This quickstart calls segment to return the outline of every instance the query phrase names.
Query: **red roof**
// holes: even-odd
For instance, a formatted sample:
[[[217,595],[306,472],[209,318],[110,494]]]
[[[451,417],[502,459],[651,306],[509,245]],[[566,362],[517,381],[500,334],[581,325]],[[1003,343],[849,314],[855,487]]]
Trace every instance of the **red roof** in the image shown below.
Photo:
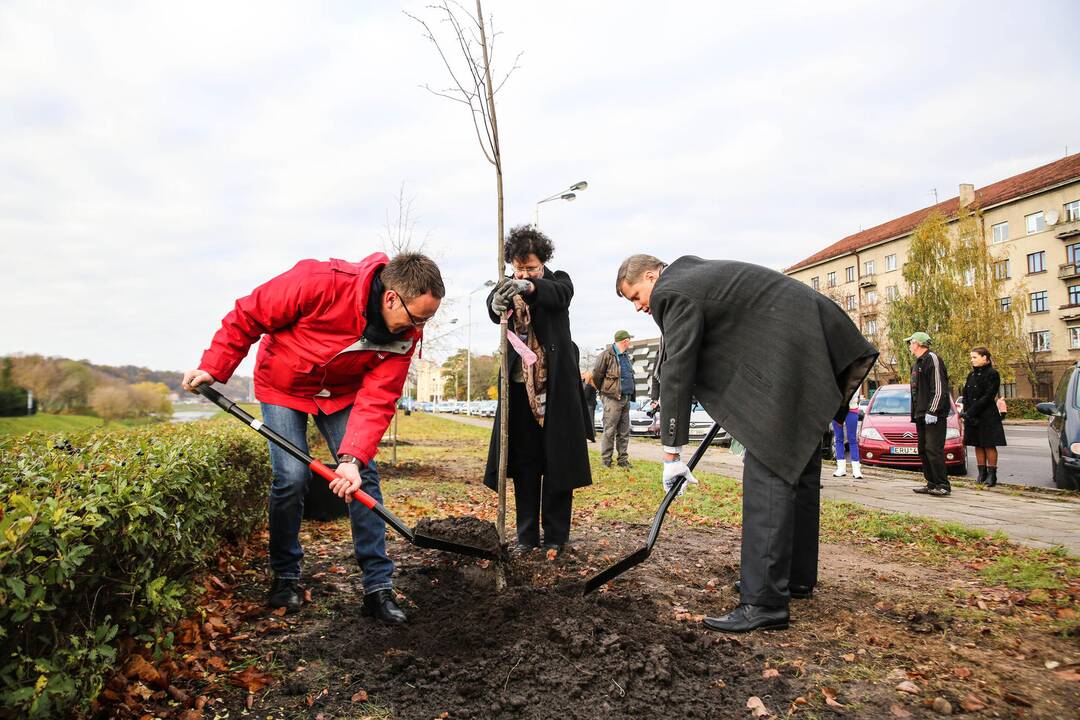
[[[859,250],[877,243],[908,234],[934,210],[948,218],[956,216],[959,205],[959,198],[955,197],[892,220],[877,226],[846,237],[787,269],[790,272]],[[1076,154],[978,189],[975,193],[976,202],[979,207],[985,208],[1039,191],[1072,180],[1080,179],[1080,154]]]

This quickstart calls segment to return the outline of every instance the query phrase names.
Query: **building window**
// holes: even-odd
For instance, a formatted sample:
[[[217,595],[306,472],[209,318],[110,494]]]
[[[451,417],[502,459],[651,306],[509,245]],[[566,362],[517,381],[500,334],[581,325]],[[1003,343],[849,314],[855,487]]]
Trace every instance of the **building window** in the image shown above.
[[[819,276],[815,276],[811,278],[811,286],[815,291],[820,290]]]
[[[998,223],[991,226],[992,234],[992,243],[1002,243],[1008,240],[1009,236],[1008,225],[1008,221]]]
[[[973,287],[975,280],[975,268],[969,268],[964,271],[964,285],[968,287]]]
[[[1050,352],[1050,331],[1047,330],[1030,332],[1031,346],[1033,352]]]
[[[873,276],[875,273],[875,261],[871,260],[864,262],[863,274],[867,276]]]
[[[895,271],[897,268],[897,259],[895,254],[891,254],[886,256],[884,260],[885,272]]]
[[[1069,327],[1069,345],[1070,349],[1080,349],[1080,327]]]
[[[877,294],[875,290],[868,290],[866,293],[866,302],[869,304],[873,304],[877,302]]]
[[[1070,305],[1080,305],[1080,285],[1073,285],[1068,287],[1068,296]]]
[[[855,282],[855,266],[848,266],[845,271],[846,273],[846,282]]]
[[[1040,232],[1045,230],[1045,224],[1044,213],[1041,211],[1025,216],[1026,227],[1026,231],[1028,235]]]
[[[1001,391],[1002,397],[1007,398],[1016,398],[1016,382],[1011,382],[1009,383],[1003,383],[1001,386]]]
[[[1047,291],[1038,291],[1029,293],[1030,301],[1030,312],[1033,313],[1045,312],[1048,310],[1047,303]]]
[[[1028,273],[1031,274],[1045,272],[1045,251],[1040,251],[1027,255],[1027,261]]]
[[[831,288],[836,286],[837,282],[837,277],[835,271],[827,273],[827,287]]]
[[[847,295],[845,299],[845,308],[850,311],[856,310],[856,295]]]
[[[1011,297],[1001,297],[999,301],[1000,308],[1002,312],[1009,312],[1011,308]]]
[[[1074,243],[1066,247],[1067,263],[1075,265],[1080,265],[1080,243]]]
[[[865,325],[865,334],[872,337],[876,335],[878,330],[877,319],[867,319]]]
[[[1037,384],[1035,390],[1036,399],[1044,400],[1048,400],[1052,398],[1053,388],[1053,376],[1052,372],[1040,372],[1036,374]]]
[[[1064,222],[1070,222],[1080,220],[1080,200],[1075,200],[1064,205]]]
[[[886,299],[889,303],[899,298],[899,291],[897,285],[886,286]]]
[[[1010,278],[1010,262],[1008,258],[994,263],[994,272],[996,280],[1006,280]]]

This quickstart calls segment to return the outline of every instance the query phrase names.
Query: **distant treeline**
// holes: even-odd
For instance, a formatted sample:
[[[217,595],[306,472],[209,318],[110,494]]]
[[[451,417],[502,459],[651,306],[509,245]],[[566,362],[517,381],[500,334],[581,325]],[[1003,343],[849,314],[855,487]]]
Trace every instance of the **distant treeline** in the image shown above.
[[[117,367],[98,365],[82,360],[36,355],[14,355],[0,359],[0,415],[21,415],[27,412],[27,391],[32,391],[36,411],[55,414],[91,414],[107,419],[172,415],[170,393],[185,395],[180,387],[181,371],[158,371],[130,365]],[[230,394],[240,400],[249,397],[251,383],[250,378],[233,378],[226,387]]]

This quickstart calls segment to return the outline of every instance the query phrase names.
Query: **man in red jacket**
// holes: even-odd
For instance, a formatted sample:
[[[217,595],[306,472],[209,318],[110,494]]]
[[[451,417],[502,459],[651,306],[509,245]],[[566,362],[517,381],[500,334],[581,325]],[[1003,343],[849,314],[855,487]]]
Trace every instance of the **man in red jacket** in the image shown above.
[[[377,252],[359,262],[304,260],[237,301],[201,358],[199,368],[185,373],[182,386],[189,391],[201,383],[226,382],[261,335],[254,377],[255,393],[267,425],[306,451],[307,415],[311,415],[338,462],[338,478],[330,488],[347,501],[358,488],[382,502],[374,455],[393,414],[424,324],[437,312],[445,292],[439,268],[425,255],[404,252],[391,260]],[[296,612],[301,606],[298,584],[303,553],[298,537],[305,493],[311,474],[306,466],[270,442],[273,481],[269,501],[269,557],[274,576],[269,598],[270,606]],[[407,618],[396,602],[391,579],[394,567],[385,550],[385,522],[358,502],[349,505],[355,556],[363,571],[364,613],[390,623],[404,623]]]

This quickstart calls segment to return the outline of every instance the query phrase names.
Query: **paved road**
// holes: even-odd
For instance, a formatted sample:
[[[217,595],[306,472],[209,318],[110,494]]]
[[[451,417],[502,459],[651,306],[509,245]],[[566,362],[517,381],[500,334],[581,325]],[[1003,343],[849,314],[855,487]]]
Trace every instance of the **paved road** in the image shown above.
[[[1050,467],[1050,454],[1045,423],[1037,425],[1006,425],[1005,428],[1008,445],[999,449],[999,467],[998,474],[999,482],[1011,484],[1046,487],[1054,487]],[[972,478],[978,476],[973,449],[968,448],[968,476]]]

